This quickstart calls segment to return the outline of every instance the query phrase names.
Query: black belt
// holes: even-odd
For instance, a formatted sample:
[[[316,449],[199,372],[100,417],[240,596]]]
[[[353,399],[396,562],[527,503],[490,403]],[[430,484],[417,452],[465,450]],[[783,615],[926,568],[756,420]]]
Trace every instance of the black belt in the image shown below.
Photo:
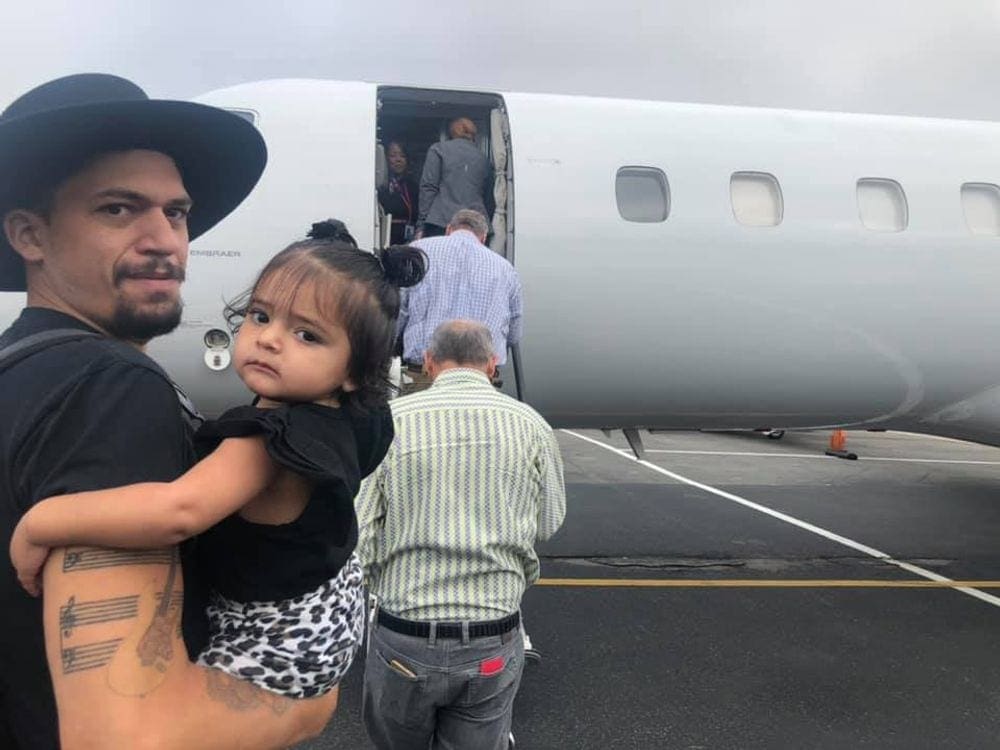
[[[431,628],[431,623],[424,621],[413,621],[397,617],[383,610],[378,610],[377,622],[388,629],[401,634],[417,637],[426,638],[430,636]],[[491,636],[500,636],[518,627],[520,622],[519,611],[500,619],[491,621],[478,621],[468,623],[468,637],[473,638]],[[436,638],[461,638],[463,634],[463,624],[456,622],[437,622],[436,627]]]

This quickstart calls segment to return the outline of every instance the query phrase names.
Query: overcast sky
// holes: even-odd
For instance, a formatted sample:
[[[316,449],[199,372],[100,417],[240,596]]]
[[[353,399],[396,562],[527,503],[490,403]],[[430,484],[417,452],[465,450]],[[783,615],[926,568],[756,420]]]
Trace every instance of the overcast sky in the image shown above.
[[[36,83],[70,72],[106,71],[132,78],[155,97],[185,97],[234,83],[276,77],[308,77],[499,90],[569,93],[668,100],[1000,120],[1000,0],[610,0],[481,0],[420,2],[416,0],[243,2],[231,0],[15,0],[4,4],[3,42],[0,46],[0,101],[4,105]]]

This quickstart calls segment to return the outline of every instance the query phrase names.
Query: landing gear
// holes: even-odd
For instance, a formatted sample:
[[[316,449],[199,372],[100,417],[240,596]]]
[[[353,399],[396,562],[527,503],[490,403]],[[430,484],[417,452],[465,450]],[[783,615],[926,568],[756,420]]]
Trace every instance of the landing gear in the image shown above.
[[[641,461],[645,460],[645,450],[638,429],[634,428],[624,428],[623,431],[625,437],[637,460]]]

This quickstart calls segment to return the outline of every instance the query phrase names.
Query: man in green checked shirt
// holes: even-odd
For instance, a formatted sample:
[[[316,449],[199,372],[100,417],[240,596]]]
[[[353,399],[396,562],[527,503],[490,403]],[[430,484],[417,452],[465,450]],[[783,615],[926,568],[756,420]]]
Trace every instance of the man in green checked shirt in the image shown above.
[[[490,381],[496,362],[489,328],[473,321],[449,321],[437,327],[425,356],[425,367],[435,381],[429,389],[392,402],[396,438],[381,466],[363,484],[356,502],[360,532],[358,550],[371,591],[379,600],[366,663],[363,714],[369,736],[380,750],[443,748],[505,749],[508,745],[513,704],[525,658],[518,611],[525,588],[539,578],[539,562],[533,545],[554,535],[565,517],[565,490],[561,457],[552,429],[532,408],[495,390]]]

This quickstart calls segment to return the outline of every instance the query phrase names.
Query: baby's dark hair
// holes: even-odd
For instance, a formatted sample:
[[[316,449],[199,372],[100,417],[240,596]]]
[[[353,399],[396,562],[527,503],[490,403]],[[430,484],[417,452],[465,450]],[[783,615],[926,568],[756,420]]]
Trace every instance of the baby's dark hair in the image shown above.
[[[332,218],[312,224],[310,230],[306,236],[311,239],[323,239],[348,243],[351,247],[358,248],[358,245],[355,239],[349,232],[345,224],[341,221]]]
[[[268,293],[274,305],[290,305],[299,288],[306,283],[313,284],[317,307],[326,315],[334,316],[347,334],[351,349],[348,367],[348,377],[357,389],[335,394],[341,402],[370,407],[387,401],[392,386],[388,376],[389,365],[393,355],[400,304],[399,288],[418,284],[426,274],[427,260],[422,250],[409,246],[392,246],[381,251],[369,252],[358,249],[343,224],[334,219],[313,224],[307,239],[293,243],[277,254],[263,269],[250,289],[226,307],[226,317],[234,332],[238,329],[263,282],[269,282]]]

